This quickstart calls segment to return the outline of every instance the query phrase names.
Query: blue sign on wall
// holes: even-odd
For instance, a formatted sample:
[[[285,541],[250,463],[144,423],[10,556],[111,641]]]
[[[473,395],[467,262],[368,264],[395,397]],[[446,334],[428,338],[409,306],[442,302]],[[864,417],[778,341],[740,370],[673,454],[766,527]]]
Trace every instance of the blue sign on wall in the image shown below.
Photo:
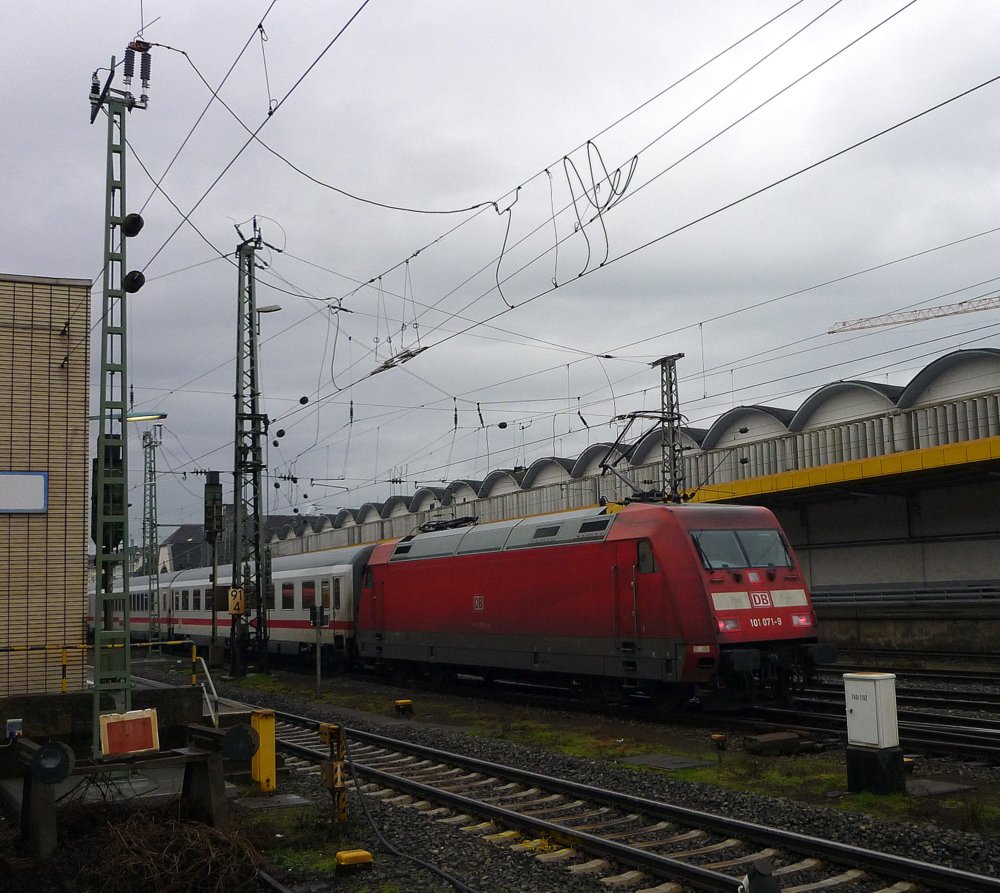
[[[12,472],[0,472],[0,513],[47,513],[48,491],[48,474],[44,472]]]

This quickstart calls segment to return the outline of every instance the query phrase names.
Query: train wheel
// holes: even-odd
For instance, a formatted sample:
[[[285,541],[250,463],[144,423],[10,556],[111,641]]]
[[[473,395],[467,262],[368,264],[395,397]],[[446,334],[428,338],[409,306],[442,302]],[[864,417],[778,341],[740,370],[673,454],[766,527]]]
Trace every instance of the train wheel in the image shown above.
[[[394,663],[387,668],[387,674],[389,683],[394,686],[407,689],[414,687],[414,677],[411,668],[405,664],[398,663]]]
[[[437,666],[432,666],[427,668],[423,678],[423,683],[425,687],[431,690],[440,690],[445,688],[448,684],[450,680],[450,674],[445,668]]]
[[[580,681],[579,688],[583,700],[597,704],[617,704],[622,702],[622,693],[620,687],[612,680],[600,677],[588,677]]]
[[[693,687],[686,685],[659,685],[652,689],[649,693],[653,708],[660,713],[669,713],[678,712],[683,709],[693,696]]]

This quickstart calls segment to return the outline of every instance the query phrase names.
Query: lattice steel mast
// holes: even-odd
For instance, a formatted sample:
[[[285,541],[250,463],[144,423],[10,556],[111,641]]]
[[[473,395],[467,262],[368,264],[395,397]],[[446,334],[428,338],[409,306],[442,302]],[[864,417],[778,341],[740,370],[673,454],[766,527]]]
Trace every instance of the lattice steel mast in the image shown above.
[[[661,493],[667,501],[679,502],[685,486],[682,445],[680,439],[680,428],[681,418],[676,372],[676,361],[684,357],[683,352],[662,358],[650,364],[654,367],[659,366],[661,374]]]
[[[253,237],[241,241],[237,250],[239,274],[237,351],[234,483],[234,535],[232,589],[230,594],[231,634],[231,672],[236,675],[244,674],[247,641],[252,607],[255,612],[255,640],[258,662],[263,671],[268,667],[267,647],[269,639],[267,601],[270,588],[270,567],[263,540],[264,512],[261,481],[265,466],[263,449],[268,429],[268,418],[259,409],[257,317],[255,264],[257,252],[264,244],[255,220]]]
[[[143,555],[143,560],[146,568],[149,599],[148,609],[149,639],[152,651],[158,653],[162,639],[161,614],[161,595],[160,591],[156,469],[156,449],[161,443],[155,429],[143,433],[144,468]]]
[[[140,233],[143,218],[136,214],[126,214],[125,124],[127,111],[147,108],[150,70],[149,44],[137,40],[129,44],[123,67],[125,91],[110,89],[116,66],[112,56],[109,76],[102,89],[95,71],[90,89],[91,124],[104,107],[108,121],[100,388],[97,447],[92,478],[92,532],[96,553],[93,731],[93,756],[100,756],[100,720],[103,694],[111,694],[119,711],[131,709],[129,551],[126,413],[128,392],[126,294],[138,291],[145,281],[140,271],[125,273],[127,239]],[[142,94],[138,101],[129,91],[137,51],[140,55]],[[121,577],[119,592],[114,591],[117,574]]]

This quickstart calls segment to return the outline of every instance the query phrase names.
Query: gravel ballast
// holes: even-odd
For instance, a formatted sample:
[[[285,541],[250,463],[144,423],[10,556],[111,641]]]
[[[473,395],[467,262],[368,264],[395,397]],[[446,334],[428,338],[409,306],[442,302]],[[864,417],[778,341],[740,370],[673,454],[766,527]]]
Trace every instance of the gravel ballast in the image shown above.
[[[990,877],[1000,876],[1000,839],[948,829],[932,824],[918,825],[803,803],[784,797],[767,797],[705,784],[675,780],[665,773],[634,769],[611,761],[574,759],[503,740],[464,734],[410,720],[376,716],[303,697],[250,690],[215,680],[220,694],[278,710],[307,716],[519,768],[694,809],[949,866]],[[541,891],[607,891],[597,879],[572,876],[563,869],[499,846],[487,846],[456,828],[429,820],[417,811],[365,798],[373,822],[389,845],[442,868],[479,893],[537,893]],[[421,893],[456,889],[427,869],[391,852],[367,824],[355,790],[348,796],[354,845],[373,852],[373,867],[352,873],[337,872],[336,879],[275,871],[274,876],[300,893],[319,893],[330,890],[358,893]],[[330,794],[311,778],[294,774],[285,787],[325,807]],[[984,769],[989,782],[997,770]]]

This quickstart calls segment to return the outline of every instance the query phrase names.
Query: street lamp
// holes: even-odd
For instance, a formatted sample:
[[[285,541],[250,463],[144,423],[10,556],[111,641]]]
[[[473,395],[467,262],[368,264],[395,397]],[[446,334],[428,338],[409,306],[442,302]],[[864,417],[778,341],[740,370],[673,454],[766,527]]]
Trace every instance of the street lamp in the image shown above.
[[[125,418],[125,422],[130,423],[134,422],[155,421],[161,421],[168,417],[167,413],[144,413],[140,414],[128,414]],[[89,415],[88,418],[91,421],[99,420],[102,416],[98,415]]]
[[[130,423],[135,422],[161,421],[167,418],[167,413],[145,413],[143,414],[131,414],[126,417],[126,422]]]
[[[261,314],[277,312],[283,310],[280,304],[270,304],[269,305],[259,306],[255,308],[257,316],[257,335],[260,336],[260,316]]]

